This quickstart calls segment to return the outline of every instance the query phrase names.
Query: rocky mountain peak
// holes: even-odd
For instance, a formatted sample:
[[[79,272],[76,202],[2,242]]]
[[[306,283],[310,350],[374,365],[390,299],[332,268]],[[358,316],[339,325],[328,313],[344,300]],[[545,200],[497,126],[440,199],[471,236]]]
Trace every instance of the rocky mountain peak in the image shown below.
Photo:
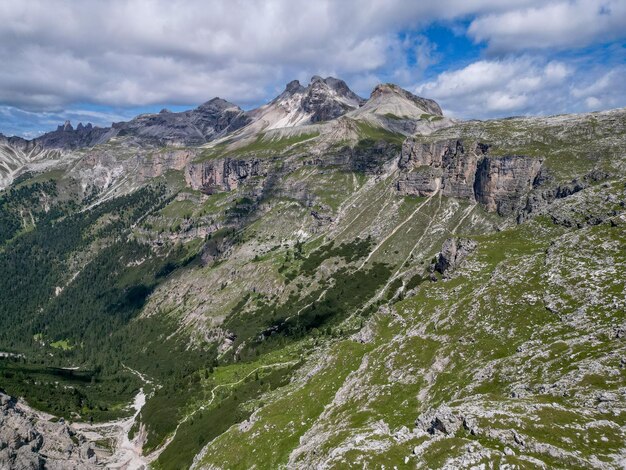
[[[306,88],[302,86],[299,80],[293,80],[288,83],[287,84],[285,88],[285,92],[291,94],[300,93],[306,90]]]
[[[81,122],[80,121],[76,128],[76,131],[79,132],[83,132],[91,130],[93,127],[91,123],[88,123],[85,125]]]
[[[206,110],[218,112],[233,108],[241,110],[237,105],[228,101],[218,97],[214,97],[214,98],[198,106],[197,110],[208,111]]]
[[[66,120],[63,125],[59,125],[57,128],[57,131],[73,131],[74,129],[69,120]]]
[[[354,93],[347,85],[344,81],[331,77],[324,79],[318,76],[313,76],[311,82],[305,92],[305,96],[302,102],[302,108],[307,112],[311,113],[311,122],[323,121],[333,119],[361,106],[364,100]]]
[[[222,98],[215,97],[192,110],[180,112],[172,112],[168,110],[163,110],[157,114],[148,114],[139,116],[128,122],[116,123],[112,126],[118,136],[132,136],[142,141],[160,145],[200,145],[224,133],[235,130],[247,124],[249,119],[240,107]]]
[[[417,96],[402,88],[396,85],[387,83],[388,84],[380,84],[375,87],[366,103],[352,114],[355,118],[378,119],[392,115],[401,120],[410,120],[417,121],[424,119],[424,115],[431,116],[443,116],[441,108],[435,101]]]
[[[255,119],[262,119],[267,125],[267,129],[290,127],[314,123],[334,119],[361,106],[365,101],[353,92],[344,81],[331,77],[323,78],[315,74],[311,79],[310,83],[305,87],[297,79],[289,82],[282,93],[268,104],[248,113]]]
[[[75,129],[68,120],[56,129],[35,139],[36,143],[48,148],[75,148],[90,147],[107,141],[114,137],[130,137],[136,144],[165,145],[199,145],[245,127],[244,135],[253,134],[263,130],[294,127],[333,120],[348,113],[354,118],[362,117],[375,121],[382,116],[394,115],[407,120],[417,121],[424,118],[424,114],[442,116],[441,108],[434,101],[418,97],[394,84],[381,84],[376,87],[367,101],[353,92],[342,79],[313,75],[306,87],[298,80],[293,80],[286,84],[284,91],[269,103],[254,110],[246,112],[235,104],[219,97],[215,97],[193,109],[181,112],[172,112],[167,109],[138,116],[129,121],[113,123],[111,127],[101,128],[80,122]],[[411,133],[403,127],[400,132]]]
[[[396,85],[391,83],[385,83],[383,84],[379,84],[375,86],[370,95],[370,98],[386,94],[393,93],[402,93],[403,89]]]
[[[420,97],[394,84],[387,83],[377,85],[373,90],[370,96],[370,100],[391,100],[399,98],[407,100],[412,102],[427,113],[442,116],[443,114],[439,105],[433,100]]]

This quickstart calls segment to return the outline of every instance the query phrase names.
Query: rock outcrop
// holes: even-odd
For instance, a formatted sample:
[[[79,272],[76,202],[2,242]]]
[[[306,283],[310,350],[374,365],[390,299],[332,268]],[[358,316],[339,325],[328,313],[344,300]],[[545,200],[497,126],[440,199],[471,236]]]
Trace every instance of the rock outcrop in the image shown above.
[[[454,271],[471,252],[477,247],[477,243],[473,240],[465,238],[448,238],[443,243],[441,251],[437,256],[432,269],[444,275],[447,275]]]
[[[0,468],[5,469],[36,470],[44,469],[55,470],[86,470],[100,467],[93,446],[81,436],[75,434],[73,430],[62,420],[55,422],[48,421],[31,413],[19,406],[17,400],[0,392]]]
[[[540,171],[542,163],[540,159],[524,156],[489,156],[489,145],[477,142],[465,143],[461,140],[447,140],[430,143],[422,143],[412,137],[404,142],[398,165],[402,172],[396,186],[400,193],[408,195],[431,196],[440,190],[442,195],[472,200],[482,204],[491,212],[497,212],[503,216],[511,214],[522,205],[523,197],[532,189],[534,181]]]
[[[197,154],[192,150],[181,149],[179,150],[172,150],[162,151],[146,156],[137,156],[137,166],[139,169],[139,181],[144,182],[151,178],[157,177],[162,175],[169,170],[182,170],[186,168]]]
[[[514,213],[521,205],[521,198],[532,188],[533,183],[541,168],[542,161],[534,158],[519,156],[507,156],[498,158],[486,157],[480,161],[476,175],[474,186],[474,193],[477,201],[485,206],[488,211],[495,211],[504,216]]]
[[[79,123],[75,130],[69,121],[65,121],[64,125],[59,125],[56,130],[42,135],[32,141],[44,148],[74,149],[93,146],[106,141],[110,135],[110,128],[106,128],[94,126],[90,123],[86,125]]]
[[[592,185],[610,178],[609,174],[601,170],[596,169],[580,178],[577,178],[569,182],[546,188],[544,183],[551,178],[541,173],[536,177],[537,188],[529,194],[525,205],[520,212],[518,216],[518,222],[521,223],[533,215],[541,211],[558,199],[562,199],[577,193]]]
[[[314,76],[309,86],[305,91],[305,95],[302,101],[302,109],[307,113],[311,114],[310,120],[312,123],[334,119],[344,114],[348,111],[363,104],[364,100],[354,93],[347,85],[344,81],[331,77],[324,79],[318,76]]]
[[[260,176],[265,176],[267,173],[264,167],[263,161],[255,158],[243,160],[226,158],[197,163],[193,163],[185,167],[185,178],[187,183],[194,189],[200,190],[205,193],[210,194],[221,191],[229,191],[235,189],[245,180],[251,177]]]
[[[415,424],[417,428],[427,432],[430,434],[442,433],[447,434],[455,434],[463,425],[463,418],[454,413],[451,408],[446,405],[443,405],[434,410],[429,410],[417,418]]]

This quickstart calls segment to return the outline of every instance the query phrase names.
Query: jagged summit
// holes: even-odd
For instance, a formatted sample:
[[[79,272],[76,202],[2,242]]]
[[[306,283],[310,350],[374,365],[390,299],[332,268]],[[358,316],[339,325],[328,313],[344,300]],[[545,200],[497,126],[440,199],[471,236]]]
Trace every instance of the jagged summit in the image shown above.
[[[84,124],[80,121],[76,127],[76,128],[73,127],[70,120],[66,120],[62,125],[57,126],[56,132],[70,132],[74,131],[78,132],[91,130],[94,126],[90,123]]]
[[[290,81],[281,94],[267,104],[249,113],[253,120],[260,123],[255,128],[275,129],[302,125],[331,120],[359,107],[365,101],[351,90],[344,81],[331,77],[324,79],[316,75],[312,77],[309,85],[305,87],[297,80]]]
[[[305,87],[301,85],[301,84],[298,79],[290,81],[286,86],[285,89],[286,94],[287,93],[293,94],[296,93],[303,92],[307,89]]]
[[[90,122],[85,125],[81,122],[80,121],[76,128],[77,131],[90,130],[94,127],[93,126]]]
[[[66,120],[63,125],[59,125],[57,128],[57,131],[73,131],[74,129],[69,120]]]

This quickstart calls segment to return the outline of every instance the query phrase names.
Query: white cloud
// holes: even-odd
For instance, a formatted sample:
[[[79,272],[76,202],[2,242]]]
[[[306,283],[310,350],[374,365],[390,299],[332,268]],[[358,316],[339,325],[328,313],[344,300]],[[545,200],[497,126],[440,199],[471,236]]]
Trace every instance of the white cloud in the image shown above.
[[[116,107],[157,105],[196,105],[217,95],[247,107],[260,102],[279,91],[291,79],[307,80],[314,74],[338,76],[347,80],[357,91],[366,96],[376,82],[391,80],[404,84],[417,82],[424,71],[447,54],[419,32],[432,21],[441,21],[478,42],[486,42],[491,54],[513,51],[518,57],[477,61],[460,71],[451,71],[424,85],[423,93],[444,100],[447,108],[466,115],[538,109],[533,103],[535,95],[560,86],[561,98],[541,105],[558,109],[570,86],[574,67],[561,61],[533,60],[518,52],[528,48],[567,47],[586,45],[626,36],[626,0],[449,0],[427,1],[401,0],[313,0],[80,0],[4,0],[0,4],[0,105],[60,113],[65,109],[87,103]],[[594,96],[602,105],[618,100],[608,89],[580,97],[579,102]],[[471,20],[468,32],[458,20]],[[409,39],[399,31],[413,31]],[[473,107],[464,112],[461,102]]]
[[[473,15],[498,14],[540,3],[540,0],[440,0],[436,2],[417,2],[410,0],[337,1],[325,0],[222,1],[218,0],[82,0],[78,2],[59,0],[5,0],[0,3],[0,103],[36,109],[57,109],[66,104],[85,101],[124,106],[158,103],[185,104],[198,103],[217,95],[245,104],[266,98],[267,90],[296,76],[309,76],[324,71],[350,79],[406,68],[407,47],[414,48],[419,71],[433,62],[433,46],[425,41],[407,45],[397,35],[397,31],[418,27],[438,19],[448,20]]]
[[[626,66],[620,66],[607,71],[597,71],[588,79],[584,81],[581,80],[577,85],[572,87],[572,97],[584,104],[585,110],[596,110],[626,106],[626,82],[623,77],[626,77]]]
[[[518,51],[533,48],[539,49],[548,48],[567,48],[583,46],[596,42],[606,42],[624,35],[626,28],[626,2],[622,0],[576,0],[572,1],[548,1],[536,6],[480,16],[472,21],[467,33],[477,42],[487,42],[491,51]]]
[[[595,97],[592,96],[585,99],[585,104],[588,108],[592,110],[595,109],[599,109],[599,108],[602,104],[601,100]]]
[[[578,69],[566,63],[555,61],[548,62],[527,56],[500,60],[480,60],[460,69],[441,73],[434,79],[418,85],[415,90],[418,94],[438,100],[445,110],[455,116],[467,118],[485,118],[518,114],[541,114],[583,111],[603,105],[613,107],[626,105],[626,94],[622,93],[616,79],[623,70],[616,69],[606,71],[583,68]],[[584,88],[576,89],[573,83],[595,83]],[[592,96],[598,100],[600,96],[606,96],[606,101],[584,100]],[[605,74],[597,81],[598,74]]]

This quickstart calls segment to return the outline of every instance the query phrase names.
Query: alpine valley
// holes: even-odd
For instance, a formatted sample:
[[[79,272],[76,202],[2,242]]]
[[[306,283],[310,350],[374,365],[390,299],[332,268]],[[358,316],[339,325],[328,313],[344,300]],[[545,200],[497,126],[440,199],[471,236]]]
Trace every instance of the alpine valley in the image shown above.
[[[67,123],[33,140],[0,136],[0,434],[0,469],[116,469],[539,468],[625,468],[626,456],[626,109],[574,115],[465,122],[444,116],[438,104],[390,84],[377,85],[367,100],[355,95],[341,79],[314,77],[307,86],[293,80],[277,98],[250,112],[217,97],[189,111],[148,114],[105,128]]]

